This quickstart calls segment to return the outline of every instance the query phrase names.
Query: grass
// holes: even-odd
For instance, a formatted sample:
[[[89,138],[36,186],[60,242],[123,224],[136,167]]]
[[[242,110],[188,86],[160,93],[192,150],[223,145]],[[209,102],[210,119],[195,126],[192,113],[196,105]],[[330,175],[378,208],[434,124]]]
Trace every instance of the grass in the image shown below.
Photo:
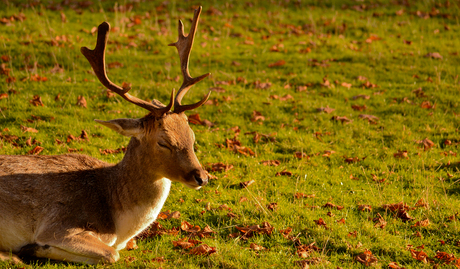
[[[387,1],[289,1],[253,2],[228,1],[190,2],[95,1],[89,8],[82,2],[67,5],[54,2],[4,1],[0,3],[0,16],[5,22],[0,25],[0,52],[2,69],[10,72],[1,76],[0,93],[8,93],[8,98],[0,99],[1,154],[28,154],[35,146],[25,144],[29,137],[38,141],[44,149],[40,154],[61,154],[74,151],[114,163],[121,160],[122,154],[101,155],[100,149],[116,149],[127,145],[129,140],[92,121],[142,116],[147,112],[116,97],[109,98],[79,51],[80,46],[94,47],[96,36],[91,29],[106,19],[116,30],[110,34],[107,58],[111,80],[132,83],[132,94],[145,99],[156,99],[166,102],[172,88],[178,88],[179,64],[175,49],[165,46],[177,39],[177,18],[182,18],[188,31],[195,6],[203,5],[203,13],[191,58],[190,73],[195,76],[211,71],[212,76],[199,84],[184,99],[184,103],[196,101],[211,88],[223,88],[211,94],[212,105],[206,105],[192,112],[213,123],[212,127],[194,125],[197,155],[204,167],[219,162],[234,166],[230,171],[211,173],[217,177],[199,192],[175,183],[163,210],[180,211],[180,219],[158,220],[167,229],[180,226],[183,220],[202,228],[207,225],[216,232],[213,237],[202,239],[203,243],[216,248],[218,252],[207,256],[196,256],[173,246],[172,242],[188,235],[183,231],[176,235],[163,235],[138,241],[139,250],[121,251],[121,260],[112,266],[98,264],[97,268],[264,268],[297,267],[299,261],[313,262],[312,268],[349,268],[366,267],[356,260],[367,249],[377,260],[372,266],[385,268],[392,262],[406,268],[423,268],[446,264],[445,260],[434,258],[439,250],[460,258],[460,234],[456,216],[459,206],[458,113],[460,26],[458,22],[460,7],[456,1],[419,1],[409,5]],[[264,223],[269,222],[274,228],[272,235],[257,235],[248,239],[228,237],[240,227]],[[25,265],[16,266],[3,262],[0,267],[19,268],[80,268],[86,265],[58,263],[50,261],[32,261]],[[318,249],[305,258],[298,257],[295,241],[284,238],[280,231],[292,227],[291,235],[306,245],[314,242]],[[239,126],[238,140],[256,154],[247,156],[218,146],[235,137],[234,126]],[[405,222],[383,204],[407,203],[412,220]],[[411,250],[425,252],[432,262],[425,263],[412,257]],[[91,138],[85,141],[66,141],[69,135],[79,136],[84,129]],[[388,224],[382,229],[373,226],[379,213]],[[40,96],[45,106],[33,106],[30,102],[35,94]],[[279,160],[280,166],[266,166],[260,163],[265,160]],[[87,108],[76,105],[78,95],[87,100]],[[269,135],[272,139],[253,140],[255,133]],[[435,143],[431,148],[417,142],[426,138]],[[343,206],[342,210],[323,207],[327,202]],[[358,117],[362,114],[377,116],[378,120],[370,121]],[[251,250],[251,242],[266,247],[264,251]],[[240,181],[256,181],[247,188],[239,188]],[[330,120],[333,116],[346,117],[351,123]],[[5,135],[17,135],[16,145],[6,140]],[[329,114],[316,110],[326,106],[336,109]],[[254,111],[260,112],[264,120],[252,121]],[[430,224],[419,228],[415,223],[427,219]],[[316,196],[312,198],[295,198],[298,193]],[[265,206],[277,202],[277,210],[271,211]],[[33,128],[39,132],[23,132],[22,126]],[[399,151],[407,151],[405,158],[394,157]],[[353,110],[352,105],[367,107],[364,111]],[[292,175],[275,176],[284,169]],[[361,210],[360,205],[370,205],[371,211]],[[316,224],[321,217],[328,228]],[[442,59],[425,55],[438,52]],[[52,71],[57,63],[63,71]],[[427,206],[416,206],[422,198]],[[218,210],[225,203],[230,209]],[[164,256],[164,263],[153,261]],[[335,151],[329,156],[323,156],[326,151]],[[353,98],[363,94],[369,98]],[[239,218],[227,217],[230,212]],[[287,93],[293,98],[283,100]],[[47,81],[37,81],[37,75]],[[5,82],[13,76],[15,82]],[[265,89],[261,83],[271,83]],[[59,93],[61,101],[54,101]]]

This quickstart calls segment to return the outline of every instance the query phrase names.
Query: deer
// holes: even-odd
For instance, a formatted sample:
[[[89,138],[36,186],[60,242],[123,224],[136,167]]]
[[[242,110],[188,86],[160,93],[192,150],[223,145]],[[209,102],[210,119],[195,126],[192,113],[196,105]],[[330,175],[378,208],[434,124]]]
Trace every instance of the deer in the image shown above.
[[[21,264],[23,257],[31,256],[61,261],[94,264],[102,263],[107,264],[115,263],[120,258],[119,251],[126,247],[127,242],[147,228],[158,216],[170,192],[171,182],[180,182],[190,188],[198,190],[208,183],[208,174],[201,165],[194,151],[195,136],[184,112],[200,107],[209,99],[210,91],[198,103],[182,105],[182,99],[192,86],[207,77],[210,73],[194,78],[189,74],[189,58],[202,8],[195,9],[191,28],[188,34],[184,34],[184,25],[180,19],[178,28],[179,34],[178,41],[168,45],[176,47],[179,55],[183,82],[176,95],[173,88],[168,106],[157,100],[149,102],[128,94],[130,87],[121,87],[115,84],[108,78],[105,67],[105,53],[110,27],[110,23],[104,22],[98,26],[96,47],[94,51],[82,46],[81,53],[85,56],[102,85],[131,103],[148,110],[148,114],[140,119],[117,119],[106,121],[94,120],[126,137],[131,137],[125,153],[121,161],[116,164],[107,163],[83,154],[45,155],[0,155],[0,260]]]

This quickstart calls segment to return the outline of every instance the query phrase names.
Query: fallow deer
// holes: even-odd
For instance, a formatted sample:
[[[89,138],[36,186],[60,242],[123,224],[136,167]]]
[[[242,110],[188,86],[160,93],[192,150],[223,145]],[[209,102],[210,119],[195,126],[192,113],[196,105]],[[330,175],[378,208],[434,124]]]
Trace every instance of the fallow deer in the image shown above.
[[[69,154],[54,156],[0,156],[0,259],[21,263],[20,257],[24,255],[74,262],[81,262],[91,264],[116,262],[119,258],[119,250],[125,248],[127,242],[149,226],[157,217],[170,191],[171,181],[180,182],[193,189],[198,189],[207,184],[209,178],[195,155],[193,146],[195,138],[183,112],[199,107],[207,101],[210,92],[198,103],[182,106],[181,101],[183,97],[192,86],[209,75],[209,73],[193,79],[188,70],[189,58],[201,10],[201,7],[195,11],[191,29],[188,35],[184,35],[184,26],[179,19],[179,41],[168,45],[177,47],[180,59],[183,82],[175,98],[173,89],[169,105],[164,106],[160,101],[147,102],[128,94],[129,88],[120,87],[109,80],[105,68],[105,52],[110,26],[106,21],[99,25],[95,50],[84,47],[80,49],[91,65],[97,77],[104,86],[130,102],[148,110],[148,115],[139,119],[118,119],[107,121],[96,120],[97,122],[131,138],[125,154],[121,162],[117,164],[110,164],[85,155]]]

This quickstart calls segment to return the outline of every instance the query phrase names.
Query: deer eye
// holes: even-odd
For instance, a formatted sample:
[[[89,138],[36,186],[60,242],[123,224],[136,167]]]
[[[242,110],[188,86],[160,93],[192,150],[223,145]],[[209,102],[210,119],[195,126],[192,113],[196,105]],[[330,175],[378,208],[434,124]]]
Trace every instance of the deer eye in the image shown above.
[[[167,145],[163,143],[158,142],[158,145],[163,148],[170,150],[170,147]]]

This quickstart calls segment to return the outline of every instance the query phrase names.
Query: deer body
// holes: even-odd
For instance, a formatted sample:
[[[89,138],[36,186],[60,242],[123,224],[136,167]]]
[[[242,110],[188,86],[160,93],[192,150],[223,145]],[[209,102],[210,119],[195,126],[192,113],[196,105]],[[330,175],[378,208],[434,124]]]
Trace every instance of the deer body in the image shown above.
[[[170,191],[171,181],[176,181],[194,189],[198,189],[207,184],[207,176],[194,153],[193,146],[195,138],[183,111],[193,109],[203,104],[208,98],[209,94],[201,101],[192,105],[181,105],[181,100],[190,87],[208,75],[192,79],[188,72],[188,60],[201,8],[195,12],[192,29],[188,36],[184,36],[180,25],[178,42],[171,44],[178,48],[184,78],[184,82],[175,99],[173,90],[170,104],[166,106],[157,101],[149,103],[127,94],[128,89],[123,89],[112,83],[106,76],[104,54],[109,26],[106,22],[99,26],[98,41],[95,50],[82,49],[102,84],[127,100],[151,111],[148,115],[140,119],[119,119],[107,121],[96,121],[124,135],[131,137],[124,159],[119,164],[110,164],[85,155],[69,154],[54,156],[0,156],[0,260],[10,260],[20,262],[19,256],[30,255],[52,259],[95,264],[100,262],[113,263],[119,259],[118,251],[126,247],[127,242],[149,226],[157,217]],[[172,106],[174,100],[174,111],[170,111]]]

